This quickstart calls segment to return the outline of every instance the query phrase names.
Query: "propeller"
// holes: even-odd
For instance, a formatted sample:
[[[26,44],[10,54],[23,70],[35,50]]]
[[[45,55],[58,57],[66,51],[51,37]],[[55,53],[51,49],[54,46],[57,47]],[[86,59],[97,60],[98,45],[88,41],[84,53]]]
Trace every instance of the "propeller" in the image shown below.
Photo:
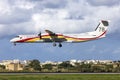
[[[42,38],[41,33],[41,31],[38,35],[40,39]]]

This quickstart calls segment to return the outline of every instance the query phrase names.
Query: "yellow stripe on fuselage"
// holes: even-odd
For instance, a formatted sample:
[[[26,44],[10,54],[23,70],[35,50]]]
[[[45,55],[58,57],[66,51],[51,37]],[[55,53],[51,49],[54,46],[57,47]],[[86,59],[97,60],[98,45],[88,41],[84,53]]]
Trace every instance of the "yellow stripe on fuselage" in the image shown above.
[[[35,38],[31,39],[26,41],[27,42],[35,42],[40,40],[40,38]]]
[[[39,37],[35,38],[25,41],[26,42],[35,42],[46,39],[57,38],[62,39],[60,38],[64,38],[64,36],[51,36],[47,35],[49,36],[42,36],[41,40],[40,38]]]
[[[38,37],[25,41],[26,42],[34,42],[41,41],[45,39],[57,38],[62,39],[64,38],[66,41],[67,42],[68,41],[69,42],[73,41],[74,42],[83,42],[88,40],[82,40],[75,38],[77,39],[73,38],[68,38],[70,37],[66,38],[63,36],[51,36],[47,35],[49,36],[42,36],[41,40],[39,37]]]
[[[64,38],[64,36],[42,36],[42,38],[53,38],[51,37],[56,38]]]

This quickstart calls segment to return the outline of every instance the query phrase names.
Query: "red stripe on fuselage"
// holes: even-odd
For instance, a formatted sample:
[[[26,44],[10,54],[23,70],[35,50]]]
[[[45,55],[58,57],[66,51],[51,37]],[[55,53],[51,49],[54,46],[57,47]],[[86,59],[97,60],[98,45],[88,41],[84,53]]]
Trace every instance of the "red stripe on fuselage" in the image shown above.
[[[92,38],[78,38],[66,36],[63,37],[68,38],[70,38],[80,40],[85,40],[85,41],[89,40],[93,40],[99,38],[105,34],[106,34],[107,31],[104,32],[104,33],[99,36]]]

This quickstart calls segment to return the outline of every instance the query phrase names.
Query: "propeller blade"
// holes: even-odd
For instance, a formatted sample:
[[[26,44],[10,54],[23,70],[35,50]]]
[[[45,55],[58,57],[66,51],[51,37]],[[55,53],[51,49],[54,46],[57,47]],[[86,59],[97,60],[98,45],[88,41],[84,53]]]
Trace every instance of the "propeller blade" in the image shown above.
[[[41,39],[42,38],[41,33],[41,31],[38,35],[40,38]]]

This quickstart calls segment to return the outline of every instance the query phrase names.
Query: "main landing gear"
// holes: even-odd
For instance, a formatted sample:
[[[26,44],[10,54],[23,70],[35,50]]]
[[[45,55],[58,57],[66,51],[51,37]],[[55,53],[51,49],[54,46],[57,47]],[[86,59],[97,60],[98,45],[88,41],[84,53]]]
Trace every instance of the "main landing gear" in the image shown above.
[[[60,42],[58,46],[61,47],[62,47],[62,44]]]
[[[58,47],[62,47],[62,45],[63,44],[59,43]],[[54,42],[53,45],[54,47],[58,45]]]
[[[57,45],[54,41],[53,46],[55,47]]]

